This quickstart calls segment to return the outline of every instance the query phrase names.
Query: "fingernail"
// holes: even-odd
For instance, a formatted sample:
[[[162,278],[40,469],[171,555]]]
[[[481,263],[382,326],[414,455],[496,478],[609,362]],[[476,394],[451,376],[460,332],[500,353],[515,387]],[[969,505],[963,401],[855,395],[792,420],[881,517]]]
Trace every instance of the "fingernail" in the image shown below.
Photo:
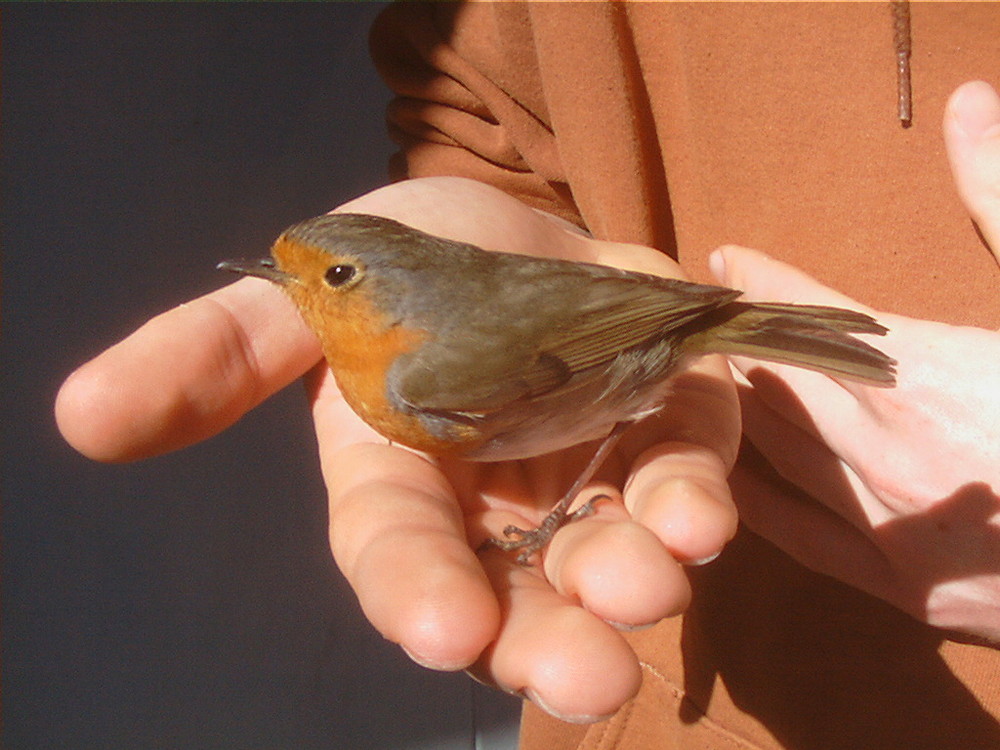
[[[961,86],[956,92],[951,102],[951,113],[958,128],[971,140],[979,141],[986,137],[1000,136],[1000,97],[988,83],[981,81],[972,81]]]
[[[623,632],[635,632],[649,629],[658,623],[632,624],[627,624],[605,619],[604,621],[616,629]]]
[[[468,677],[479,684],[492,689],[499,689],[506,693],[517,697],[521,697],[520,692],[512,689],[504,688],[504,687],[480,677],[470,668],[462,670]]]
[[[437,671],[447,671],[449,672],[461,670],[468,666],[468,662],[456,663],[449,663],[437,661],[416,655],[406,647],[399,643],[400,647],[409,658],[420,666]]]
[[[696,567],[705,565],[717,559],[721,553],[721,549],[720,551],[702,558],[692,560],[684,561],[683,565],[690,567]]]
[[[547,713],[555,718],[568,723],[577,724],[590,724],[605,720],[614,715],[613,713],[604,715],[574,714],[563,714],[554,710],[544,701],[540,699],[536,693],[528,688],[524,688],[521,692],[526,698]]]

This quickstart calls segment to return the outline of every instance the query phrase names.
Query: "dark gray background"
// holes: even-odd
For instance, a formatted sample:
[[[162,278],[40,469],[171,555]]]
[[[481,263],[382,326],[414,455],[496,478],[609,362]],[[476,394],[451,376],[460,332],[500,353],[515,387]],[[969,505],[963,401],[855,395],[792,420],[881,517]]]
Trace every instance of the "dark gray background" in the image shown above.
[[[373,4],[127,5],[5,5],[2,10],[3,224],[2,366],[3,388],[3,747],[8,748],[494,748],[510,741],[517,703],[479,687],[463,675],[442,675],[416,667],[367,625],[327,550],[325,502],[302,387],[289,387],[220,437],[169,456],[127,466],[102,466],[81,458],[59,439],[52,417],[53,396],[66,373],[158,312],[230,281],[212,269],[222,257],[262,255],[280,228],[383,183],[390,144],[383,133],[383,110],[388,97],[367,59],[367,28],[379,8]]]

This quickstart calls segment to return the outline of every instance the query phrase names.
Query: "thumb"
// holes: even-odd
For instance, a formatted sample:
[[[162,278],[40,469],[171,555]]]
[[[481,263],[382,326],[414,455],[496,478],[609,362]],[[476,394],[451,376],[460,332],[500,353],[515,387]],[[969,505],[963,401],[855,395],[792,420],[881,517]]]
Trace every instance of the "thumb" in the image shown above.
[[[960,86],[951,96],[945,110],[943,128],[945,143],[957,189],[965,205],[995,255],[1000,261],[1000,98],[990,85],[982,81],[971,81]]]
[[[726,245],[714,251],[709,260],[710,269],[721,283],[732,288],[743,290],[747,299],[758,301],[774,301],[835,306],[865,311],[864,305],[822,284],[804,272],[792,266],[772,258],[762,252],[734,245]]]

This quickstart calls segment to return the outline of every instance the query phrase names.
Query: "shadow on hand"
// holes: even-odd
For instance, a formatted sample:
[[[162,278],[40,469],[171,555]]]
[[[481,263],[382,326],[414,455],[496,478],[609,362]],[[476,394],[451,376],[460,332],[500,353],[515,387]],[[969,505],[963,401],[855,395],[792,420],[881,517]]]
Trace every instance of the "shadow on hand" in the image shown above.
[[[743,527],[720,558],[710,565],[690,571],[696,594],[683,624],[682,647],[686,690],[681,719],[693,723],[707,714],[724,722],[725,698],[712,700],[719,680],[737,708],[756,718],[787,748],[807,750],[855,748],[947,748],[1000,747],[1000,723],[980,704],[974,689],[988,689],[990,668],[996,669],[997,651],[924,624],[888,604],[836,580],[806,569],[761,537]],[[955,553],[952,562],[911,593],[914,611],[920,611],[934,585],[970,576],[1000,574],[1000,534],[986,522],[996,511],[998,499],[985,483],[969,483],[928,511],[891,521],[866,532],[882,549],[911,549],[959,525],[985,526],[984,533],[968,535],[977,542]],[[745,441],[740,455],[740,471],[751,473],[755,493],[764,485],[809,504],[818,502],[782,478],[760,453]],[[749,487],[734,477],[733,490],[738,505]],[[816,466],[816,472],[837,482],[837,468]]]

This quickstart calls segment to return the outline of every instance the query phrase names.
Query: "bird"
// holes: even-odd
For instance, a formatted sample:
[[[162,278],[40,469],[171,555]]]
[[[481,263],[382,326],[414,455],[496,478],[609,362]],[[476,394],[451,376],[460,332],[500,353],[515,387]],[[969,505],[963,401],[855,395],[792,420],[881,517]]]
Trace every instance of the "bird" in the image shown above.
[[[739,301],[740,291],[580,262],[485,250],[471,244],[434,236],[389,218],[358,213],[332,213],[301,221],[280,233],[267,258],[219,262],[220,269],[269,280],[285,290],[316,337],[344,398],[361,419],[390,441],[433,455],[477,461],[504,461],[535,457],[595,439],[602,441],[589,463],[537,528],[506,527],[503,539],[490,539],[486,545],[517,552],[518,561],[526,565],[564,524],[591,513],[598,495],[573,514],[568,509],[629,426],[664,409],[674,376],[696,357],[708,354],[739,355],[797,366],[879,387],[895,385],[895,360],[852,334],[884,335],[888,330],[868,314],[836,307]]]

